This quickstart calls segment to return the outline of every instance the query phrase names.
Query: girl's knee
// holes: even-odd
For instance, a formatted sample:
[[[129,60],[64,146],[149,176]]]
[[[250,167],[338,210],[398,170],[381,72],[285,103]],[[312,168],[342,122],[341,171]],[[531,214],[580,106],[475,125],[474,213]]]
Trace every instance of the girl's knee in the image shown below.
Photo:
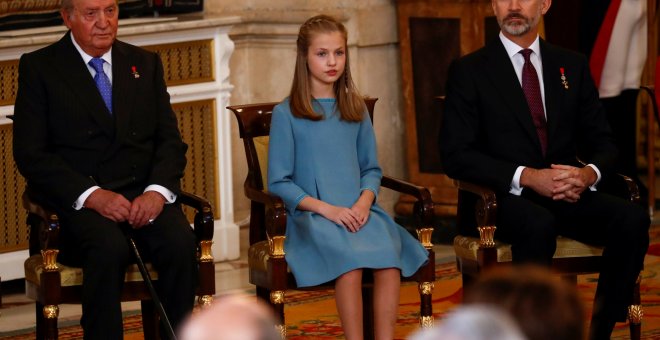
[[[374,275],[376,276],[389,277],[400,277],[401,273],[400,269],[396,268],[386,268],[382,269],[375,269],[374,271]]]
[[[361,281],[362,280],[362,276],[363,270],[361,269],[356,269],[345,273],[341,275],[336,279],[339,280],[357,280]]]

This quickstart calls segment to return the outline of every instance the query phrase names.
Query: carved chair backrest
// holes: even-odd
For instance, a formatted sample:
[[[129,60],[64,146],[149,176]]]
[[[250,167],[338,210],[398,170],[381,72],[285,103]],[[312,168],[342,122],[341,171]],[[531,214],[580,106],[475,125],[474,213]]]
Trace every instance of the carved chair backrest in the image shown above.
[[[272,111],[277,102],[263,103],[231,106],[227,107],[235,114],[239,127],[239,136],[243,141],[248,167],[248,177],[246,180],[247,184],[256,189],[265,191],[267,183],[268,146]],[[378,98],[365,98],[365,103],[371,119],[373,122],[373,115],[375,104]]]

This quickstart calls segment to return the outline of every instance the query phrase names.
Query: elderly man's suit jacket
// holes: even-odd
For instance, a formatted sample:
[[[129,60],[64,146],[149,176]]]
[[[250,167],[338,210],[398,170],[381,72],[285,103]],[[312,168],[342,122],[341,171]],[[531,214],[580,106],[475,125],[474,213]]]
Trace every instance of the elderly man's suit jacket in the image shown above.
[[[520,165],[536,168],[548,168],[552,164],[578,165],[577,156],[582,162],[595,164],[605,177],[611,173],[616,153],[608,123],[599,100],[597,91],[592,80],[586,58],[576,53],[553,46],[541,40],[540,45],[545,93],[548,143],[546,156],[542,154],[541,147],[524,94],[509,57],[498,37],[483,48],[452,63],[448,76],[446,104],[440,136],[440,143],[444,171],[452,178],[471,181],[492,187],[499,193],[508,193],[515,169]],[[566,87],[562,81],[562,70],[567,81]]]
[[[67,33],[59,42],[21,57],[19,69],[19,88],[15,108],[14,141],[14,155],[20,172],[27,178],[29,186],[61,211],[67,211],[80,194],[94,185],[121,193],[130,199],[139,195],[148,184],[161,185],[176,193],[180,190],[180,182],[186,162],[185,154],[187,146],[182,142],[163,78],[163,67],[158,55],[118,41],[112,47],[113,93],[113,114],[108,111],[89,71]]]

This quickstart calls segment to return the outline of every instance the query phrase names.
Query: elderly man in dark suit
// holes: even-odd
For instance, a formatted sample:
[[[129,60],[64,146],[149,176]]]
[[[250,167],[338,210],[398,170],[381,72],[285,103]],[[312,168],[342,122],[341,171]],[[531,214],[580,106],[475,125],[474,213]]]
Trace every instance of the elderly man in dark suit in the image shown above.
[[[556,248],[555,235],[564,235],[582,241],[605,246],[602,269],[596,294],[591,331],[593,339],[608,339],[616,321],[625,319],[626,307],[631,301],[632,287],[641,269],[648,244],[649,217],[641,207],[597,190],[599,183],[611,176],[616,154],[616,149],[585,57],[551,45],[538,38],[537,29],[540,18],[550,8],[551,0],[492,0],[492,6],[501,29],[500,35],[481,49],[454,62],[449,70],[445,109],[440,143],[444,170],[450,177],[479,183],[495,189],[498,202],[497,238],[512,244],[513,261],[549,264]],[[578,158],[588,164],[582,166]]]
[[[39,50],[22,56],[19,68],[19,85],[15,108],[14,141],[14,156],[20,171],[39,200],[53,206],[61,216],[63,248],[60,258],[63,263],[77,264],[83,268],[83,314],[81,322],[87,339],[121,339],[123,334],[120,295],[125,269],[131,260],[128,245],[121,227],[130,226],[138,243],[159,273],[158,289],[166,311],[174,327],[193,309],[196,270],[194,235],[178,204],[172,204],[180,190],[180,182],[186,162],[185,154],[187,147],[181,138],[163,78],[163,67],[158,55],[116,40],[119,8],[115,0],[63,0],[61,14],[69,31],[58,42]]]

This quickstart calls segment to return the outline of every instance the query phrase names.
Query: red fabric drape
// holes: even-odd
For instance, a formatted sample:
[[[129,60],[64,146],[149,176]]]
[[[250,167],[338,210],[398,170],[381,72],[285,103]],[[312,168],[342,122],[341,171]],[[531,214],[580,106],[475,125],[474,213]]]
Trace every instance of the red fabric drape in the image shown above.
[[[594,45],[590,59],[590,68],[596,87],[599,87],[602,73],[614,25],[621,2],[621,0],[612,0],[605,16]]]

